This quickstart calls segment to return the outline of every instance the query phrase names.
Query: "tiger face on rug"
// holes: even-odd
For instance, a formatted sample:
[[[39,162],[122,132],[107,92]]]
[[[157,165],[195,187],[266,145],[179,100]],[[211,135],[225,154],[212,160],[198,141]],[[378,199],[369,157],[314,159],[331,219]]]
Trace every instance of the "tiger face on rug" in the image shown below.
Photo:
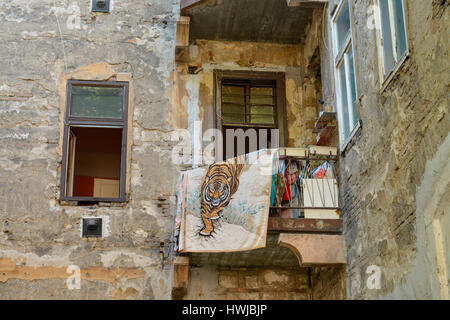
[[[234,159],[233,163],[228,162],[216,163],[210,165],[202,184],[201,189],[201,216],[204,226],[199,235],[209,237],[214,230],[214,227],[212,221],[220,218],[219,213],[227,206],[238,189],[239,185],[239,179],[245,166],[245,162]]]

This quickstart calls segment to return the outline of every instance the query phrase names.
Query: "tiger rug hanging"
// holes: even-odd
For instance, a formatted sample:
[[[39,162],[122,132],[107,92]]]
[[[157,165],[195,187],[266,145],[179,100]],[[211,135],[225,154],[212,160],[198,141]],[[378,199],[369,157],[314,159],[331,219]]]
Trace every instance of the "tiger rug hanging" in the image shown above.
[[[177,199],[176,233],[178,236],[178,252],[231,252],[252,250],[265,247],[270,207],[270,197],[274,159],[278,159],[273,150],[261,150],[236,158],[230,159],[225,162],[217,163],[183,172],[180,177]]]
[[[238,189],[239,185],[239,179],[245,166],[245,163],[231,163],[225,162],[223,163],[215,163],[210,165],[201,187],[201,216],[204,226],[204,228],[200,231],[200,235],[205,236],[210,236],[214,230],[212,220],[216,220],[220,218],[220,214],[225,207],[229,204],[232,197]]]

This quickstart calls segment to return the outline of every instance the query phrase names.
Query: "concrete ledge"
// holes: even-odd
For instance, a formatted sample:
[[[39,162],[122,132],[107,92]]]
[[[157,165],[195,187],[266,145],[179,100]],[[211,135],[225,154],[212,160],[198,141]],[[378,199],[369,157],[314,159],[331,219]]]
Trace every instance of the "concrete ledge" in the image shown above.
[[[291,234],[283,233],[279,236],[278,245],[291,249],[297,257],[301,266],[320,265],[341,265],[346,264],[346,253],[344,241],[344,237],[340,235],[307,234]]]

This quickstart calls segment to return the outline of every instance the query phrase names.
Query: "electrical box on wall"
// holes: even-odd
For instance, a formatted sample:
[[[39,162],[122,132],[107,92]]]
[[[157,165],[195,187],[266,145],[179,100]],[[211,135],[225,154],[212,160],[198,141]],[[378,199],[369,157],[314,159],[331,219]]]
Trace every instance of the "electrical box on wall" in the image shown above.
[[[102,237],[102,219],[100,218],[83,218],[82,235],[84,237]]]
[[[110,0],[92,0],[92,7],[91,11],[94,12],[110,12]]]

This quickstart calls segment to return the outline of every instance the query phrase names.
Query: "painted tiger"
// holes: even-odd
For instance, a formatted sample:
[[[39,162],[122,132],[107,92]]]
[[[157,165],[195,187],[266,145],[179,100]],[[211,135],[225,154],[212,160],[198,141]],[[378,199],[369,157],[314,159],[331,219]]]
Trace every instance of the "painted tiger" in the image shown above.
[[[238,189],[239,185],[239,179],[245,166],[245,161],[239,161],[235,158],[232,162],[215,163],[209,166],[208,170],[201,187],[201,217],[204,225],[202,230],[200,231],[200,235],[205,236],[210,236],[214,230],[214,227],[212,221],[220,218],[219,214],[229,203],[232,197]]]

